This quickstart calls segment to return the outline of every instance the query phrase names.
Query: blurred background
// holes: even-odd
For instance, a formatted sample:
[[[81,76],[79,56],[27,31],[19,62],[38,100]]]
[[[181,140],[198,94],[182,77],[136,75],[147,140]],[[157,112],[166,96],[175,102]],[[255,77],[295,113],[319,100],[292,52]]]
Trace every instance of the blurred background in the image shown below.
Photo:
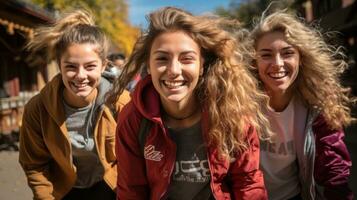
[[[33,37],[34,29],[38,26],[50,23],[60,14],[74,8],[84,8],[92,11],[96,18],[98,24],[110,38],[111,43],[110,52],[114,53],[119,52],[129,56],[136,39],[141,32],[147,27],[146,14],[162,6],[176,6],[187,10],[195,14],[215,14],[238,20],[248,29],[251,25],[253,20],[260,16],[272,0],[146,0],[0,0],[0,200],[11,199],[32,199],[32,194],[27,185],[23,172],[18,163],[18,140],[19,130],[24,105],[31,97],[39,92],[44,86],[59,71],[55,62],[48,63],[42,53],[31,54],[23,48],[27,41]],[[344,46],[350,68],[340,77],[344,85],[351,87],[353,95],[357,95],[357,75],[356,71],[357,47],[357,0],[282,0],[274,2],[272,9],[279,8],[287,8],[310,23],[317,24],[321,27],[322,33],[334,30],[336,37],[329,42],[333,45],[340,45]],[[350,181],[350,185],[356,196],[357,192],[357,126],[346,127],[346,141],[353,161],[352,174]],[[355,117],[357,108],[352,108]]]

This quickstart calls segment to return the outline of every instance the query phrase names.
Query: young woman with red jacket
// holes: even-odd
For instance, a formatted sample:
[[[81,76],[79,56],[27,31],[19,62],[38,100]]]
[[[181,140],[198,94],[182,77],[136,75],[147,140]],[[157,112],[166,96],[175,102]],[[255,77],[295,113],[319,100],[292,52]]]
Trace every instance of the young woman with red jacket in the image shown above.
[[[267,199],[261,171],[259,169],[259,137],[257,132],[262,132],[264,118],[259,105],[264,102],[264,95],[258,92],[257,83],[245,67],[235,40],[232,36],[218,26],[221,19],[209,17],[197,16],[176,8],[166,7],[154,12],[149,15],[150,24],[148,30],[138,39],[133,52],[125,66],[122,74],[116,84],[111,98],[114,102],[134,75],[138,73],[142,66],[147,68],[148,75],[139,82],[132,95],[132,101],[124,107],[118,119],[116,148],[118,169],[117,199],[133,200],[150,199]],[[149,121],[150,126],[142,147],[139,140],[143,119]]]

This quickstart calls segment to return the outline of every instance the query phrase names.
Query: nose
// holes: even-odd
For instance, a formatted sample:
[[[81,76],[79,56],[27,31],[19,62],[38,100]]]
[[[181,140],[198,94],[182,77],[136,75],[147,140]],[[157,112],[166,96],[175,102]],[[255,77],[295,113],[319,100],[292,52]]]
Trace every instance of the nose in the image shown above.
[[[76,75],[77,79],[82,80],[86,78],[86,69],[85,71],[84,67],[80,66],[79,68],[78,66],[78,70]]]
[[[180,64],[179,60],[175,59],[173,59],[170,64],[170,65],[167,70],[168,74],[170,77],[174,77],[181,74],[181,62]]]
[[[280,54],[276,54],[274,58],[274,64],[273,62],[274,66],[280,67],[284,65],[284,60],[281,56]]]

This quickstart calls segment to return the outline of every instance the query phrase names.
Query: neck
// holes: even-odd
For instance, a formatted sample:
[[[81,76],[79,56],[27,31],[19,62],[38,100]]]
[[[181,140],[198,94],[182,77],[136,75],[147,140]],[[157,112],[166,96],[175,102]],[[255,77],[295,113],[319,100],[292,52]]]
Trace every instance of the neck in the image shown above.
[[[196,107],[195,109],[186,115],[177,117],[175,116],[173,116],[165,112],[165,109],[164,111],[164,115],[170,118],[178,121],[183,120],[184,120],[188,119],[192,117],[196,114],[197,114],[197,113],[199,109],[199,107]]]
[[[96,99],[97,95],[97,89],[95,89],[87,96],[83,98],[79,97],[73,97],[65,88],[63,92],[64,100],[65,100],[67,104],[73,107],[79,108],[84,107],[89,105]]]
[[[270,92],[269,94],[270,98],[269,103],[270,107],[274,109],[274,111],[279,112],[280,112],[284,111],[286,107],[287,107],[293,96],[292,92],[290,91],[287,91],[283,92]]]
[[[200,120],[201,116],[201,111],[200,107],[197,103],[196,98],[191,98],[193,99],[185,104],[176,103],[174,104],[167,104],[162,101],[162,111],[163,119],[167,125],[173,128],[180,127],[189,127],[196,123]]]

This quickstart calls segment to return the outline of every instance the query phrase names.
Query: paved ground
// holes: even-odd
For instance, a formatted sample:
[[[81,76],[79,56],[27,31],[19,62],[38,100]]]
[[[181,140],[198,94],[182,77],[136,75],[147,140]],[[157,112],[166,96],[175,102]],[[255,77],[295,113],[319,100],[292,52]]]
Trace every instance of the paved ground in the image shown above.
[[[32,193],[28,186],[27,187],[27,182],[23,171],[21,167],[18,162],[18,152],[10,151],[0,151],[0,200],[28,200],[32,199]]]

